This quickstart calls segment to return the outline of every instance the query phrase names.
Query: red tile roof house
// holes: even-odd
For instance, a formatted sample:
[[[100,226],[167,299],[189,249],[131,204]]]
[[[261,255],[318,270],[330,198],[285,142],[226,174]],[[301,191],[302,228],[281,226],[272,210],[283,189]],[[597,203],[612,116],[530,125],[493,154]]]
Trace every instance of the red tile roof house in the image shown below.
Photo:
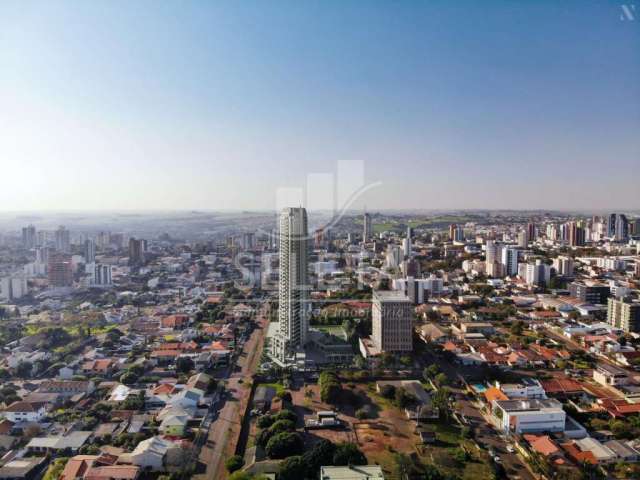
[[[93,375],[105,377],[109,377],[113,372],[115,368],[115,362],[111,359],[98,359],[90,361],[84,363],[81,368],[82,372],[86,375]]]
[[[117,458],[109,455],[77,455],[69,459],[58,480],[74,480],[78,479],[91,480],[136,480],[140,474],[140,468],[132,465],[115,465]]]
[[[631,403],[623,399],[602,399],[597,402],[614,418],[622,418],[631,415],[636,415],[640,414],[640,403]]]
[[[525,434],[524,437],[529,444],[531,450],[551,459],[562,457],[562,451],[554,441],[547,435],[541,435]]]
[[[184,314],[175,314],[163,318],[161,321],[161,326],[164,328],[169,328],[175,330],[181,330],[187,327],[190,323],[190,319],[188,315]]]
[[[584,391],[582,384],[574,380],[564,377],[556,378],[548,380],[542,380],[541,384],[547,395],[555,397],[565,398],[582,395]]]
[[[182,350],[176,349],[159,349],[151,352],[151,359],[155,361],[157,365],[158,364],[168,364],[172,363],[176,361],[178,357],[182,355]]]
[[[46,402],[36,402],[16,401],[4,409],[2,412],[5,418],[14,423],[31,422],[39,422],[46,414]]]

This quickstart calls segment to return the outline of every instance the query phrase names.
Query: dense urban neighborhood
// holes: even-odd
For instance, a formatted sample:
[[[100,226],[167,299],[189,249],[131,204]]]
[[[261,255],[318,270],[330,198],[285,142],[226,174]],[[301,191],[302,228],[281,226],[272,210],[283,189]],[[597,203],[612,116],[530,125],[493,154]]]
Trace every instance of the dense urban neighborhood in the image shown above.
[[[172,480],[185,479],[279,480],[610,479],[640,478],[640,217],[632,212],[594,215],[566,212],[349,213],[332,220],[297,206],[274,214],[203,214],[114,220],[62,218],[0,219],[0,479]]]

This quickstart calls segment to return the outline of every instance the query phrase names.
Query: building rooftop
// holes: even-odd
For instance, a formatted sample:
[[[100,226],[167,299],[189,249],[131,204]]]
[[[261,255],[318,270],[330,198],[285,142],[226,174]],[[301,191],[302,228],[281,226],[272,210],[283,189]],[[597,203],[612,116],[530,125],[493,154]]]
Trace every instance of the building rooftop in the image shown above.
[[[321,467],[320,476],[320,480],[384,480],[384,476],[381,467],[376,465],[368,465],[364,466],[346,466],[342,467],[338,466],[331,466]]]
[[[373,295],[374,299],[378,299],[382,301],[405,302],[410,303],[410,298],[401,291],[389,290],[374,290]]]
[[[504,410],[508,412],[552,410],[562,410],[562,405],[558,400],[552,399],[529,399],[525,400],[499,400],[495,402]]]

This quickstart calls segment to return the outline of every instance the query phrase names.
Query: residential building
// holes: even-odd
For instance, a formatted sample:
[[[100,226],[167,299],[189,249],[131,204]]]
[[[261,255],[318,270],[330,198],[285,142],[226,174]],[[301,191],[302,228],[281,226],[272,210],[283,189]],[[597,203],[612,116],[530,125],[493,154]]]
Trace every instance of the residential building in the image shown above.
[[[46,404],[43,402],[38,402],[16,401],[7,407],[2,411],[2,415],[13,423],[30,422],[39,422],[46,414]]]
[[[493,401],[492,410],[493,414],[497,418],[499,426],[505,433],[513,433],[518,434],[544,432],[561,432],[565,430],[566,415],[560,402],[554,399],[529,399],[525,400],[497,400]]]
[[[145,263],[145,253],[147,249],[147,241],[143,239],[137,239],[133,237],[129,239],[129,264],[133,266],[137,266],[141,265]]]
[[[37,241],[36,229],[34,225],[30,225],[22,228],[22,244],[25,249],[31,249],[36,247]]]
[[[371,217],[369,213],[364,213],[363,218],[363,242],[368,243],[371,239],[373,234],[372,223]]]
[[[526,264],[525,280],[528,285],[537,286],[543,286],[547,285],[550,279],[550,267],[544,263],[540,259],[536,259],[535,263],[530,263]]]
[[[616,387],[630,383],[630,379],[625,370],[608,364],[599,363],[593,371],[593,379],[600,384],[605,386]]]
[[[70,232],[64,226],[60,226],[55,232],[55,247],[57,252],[62,253],[70,253]]]
[[[609,324],[626,332],[640,333],[640,302],[634,302],[623,299],[618,300],[613,298],[609,298],[608,303],[607,320]]]
[[[503,267],[503,275],[508,276],[512,276],[517,275],[518,271],[518,249],[508,247],[501,250],[501,263]]]
[[[308,292],[309,288],[308,271],[308,238],[307,213],[305,208],[285,208],[280,215],[280,240],[279,263],[280,267],[279,288],[279,306],[278,310],[279,332],[274,338],[274,354],[282,362],[299,350],[303,348],[307,340],[309,316]]]
[[[73,283],[73,270],[71,256],[63,253],[51,253],[49,257],[47,273],[50,286],[55,288],[58,287],[70,287]]]

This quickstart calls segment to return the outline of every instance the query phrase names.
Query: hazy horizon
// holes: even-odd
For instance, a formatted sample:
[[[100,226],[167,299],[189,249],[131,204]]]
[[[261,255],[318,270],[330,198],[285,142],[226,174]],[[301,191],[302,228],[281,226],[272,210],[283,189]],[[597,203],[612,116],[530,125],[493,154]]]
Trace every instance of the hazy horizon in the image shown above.
[[[294,198],[322,205],[379,211],[526,210],[581,211],[634,210],[640,207],[637,169],[640,159],[640,19],[623,16],[619,2],[575,1],[559,2],[355,2],[128,2],[120,1],[70,2],[8,1],[0,3],[0,104],[1,212],[92,211],[272,211]],[[355,186],[380,185],[340,197],[340,161],[360,162],[362,172]]]

